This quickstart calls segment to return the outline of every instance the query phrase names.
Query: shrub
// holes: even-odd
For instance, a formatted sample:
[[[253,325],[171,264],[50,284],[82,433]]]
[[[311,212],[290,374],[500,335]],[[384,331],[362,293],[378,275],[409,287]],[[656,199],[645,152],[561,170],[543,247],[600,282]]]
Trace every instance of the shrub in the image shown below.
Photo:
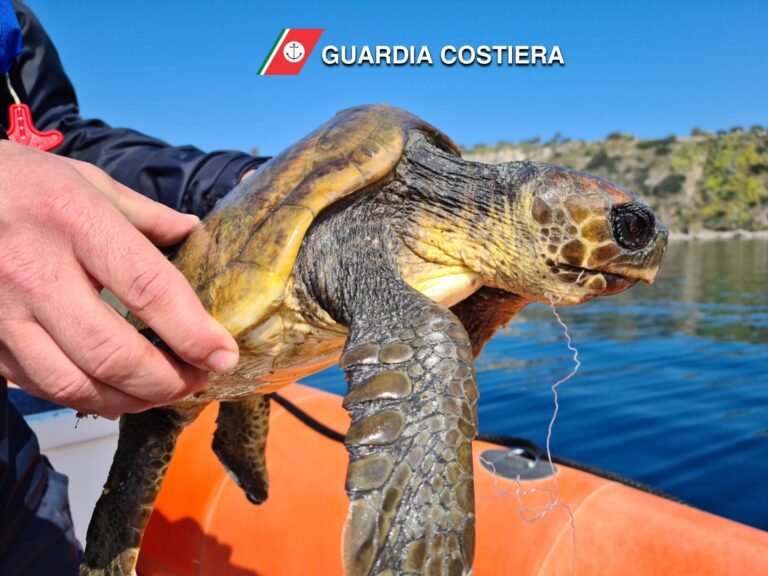
[[[685,175],[673,173],[666,176],[651,189],[651,194],[661,197],[669,196],[675,194],[681,190],[686,178]]]

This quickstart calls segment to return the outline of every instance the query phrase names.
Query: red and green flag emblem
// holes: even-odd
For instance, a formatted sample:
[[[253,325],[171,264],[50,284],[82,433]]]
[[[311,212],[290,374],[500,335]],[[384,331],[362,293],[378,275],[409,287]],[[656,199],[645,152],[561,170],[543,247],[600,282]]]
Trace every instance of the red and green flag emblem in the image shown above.
[[[258,71],[258,75],[295,75],[300,72],[323,32],[323,29],[286,29],[282,30],[269,53]]]

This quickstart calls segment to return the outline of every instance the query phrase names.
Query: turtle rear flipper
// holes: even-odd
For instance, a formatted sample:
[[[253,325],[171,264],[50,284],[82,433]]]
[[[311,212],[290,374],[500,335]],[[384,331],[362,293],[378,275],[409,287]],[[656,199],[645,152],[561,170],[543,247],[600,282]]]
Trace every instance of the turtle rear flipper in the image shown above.
[[[268,396],[257,394],[236,402],[221,402],[212,447],[219,460],[233,479],[243,490],[249,501],[258,505],[267,499],[269,484],[265,458],[266,440],[268,432],[270,401]]]
[[[201,406],[182,410],[169,407],[156,408],[137,414],[127,414],[121,417],[118,446],[106,484],[96,506],[88,528],[86,549],[79,571],[79,576],[135,576],[135,568],[142,537],[180,432],[197,417],[201,410]]]

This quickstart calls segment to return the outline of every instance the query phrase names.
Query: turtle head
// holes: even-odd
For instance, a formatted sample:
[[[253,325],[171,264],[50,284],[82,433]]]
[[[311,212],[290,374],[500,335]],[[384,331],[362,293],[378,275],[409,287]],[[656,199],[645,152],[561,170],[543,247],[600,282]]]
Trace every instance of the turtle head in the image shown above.
[[[497,267],[497,282],[506,284],[505,289],[531,300],[554,301],[564,305],[580,304],[598,296],[619,293],[641,280],[651,285],[659,273],[661,260],[667,244],[668,233],[649,206],[632,193],[603,179],[557,166],[535,165],[529,178],[517,189],[512,203],[516,230],[514,248],[504,259],[509,261],[507,266]]]

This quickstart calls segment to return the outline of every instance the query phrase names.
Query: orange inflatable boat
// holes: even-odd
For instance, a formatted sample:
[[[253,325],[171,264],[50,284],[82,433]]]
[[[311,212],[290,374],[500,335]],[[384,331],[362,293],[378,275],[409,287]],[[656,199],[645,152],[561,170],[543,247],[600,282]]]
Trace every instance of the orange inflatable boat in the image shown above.
[[[530,522],[547,500],[541,489],[553,489],[552,477],[515,482],[504,470],[523,467],[526,477],[549,471],[549,463],[526,459],[526,447],[514,449],[476,440],[474,447],[476,481],[477,539],[475,575],[697,575],[768,575],[768,534],[572,466],[556,463],[559,497],[569,508],[573,518],[564,507],[553,508],[537,521]],[[138,566],[139,576],[341,575],[341,533],[348,506],[344,486],[347,458],[344,446],[296,417],[294,408],[273,402],[267,455],[270,474],[270,497],[262,506],[251,505],[220,464],[210,448],[217,407],[211,405],[181,437],[145,537]],[[345,431],[349,422],[338,396],[293,384],[279,392],[284,399],[334,430]]]

